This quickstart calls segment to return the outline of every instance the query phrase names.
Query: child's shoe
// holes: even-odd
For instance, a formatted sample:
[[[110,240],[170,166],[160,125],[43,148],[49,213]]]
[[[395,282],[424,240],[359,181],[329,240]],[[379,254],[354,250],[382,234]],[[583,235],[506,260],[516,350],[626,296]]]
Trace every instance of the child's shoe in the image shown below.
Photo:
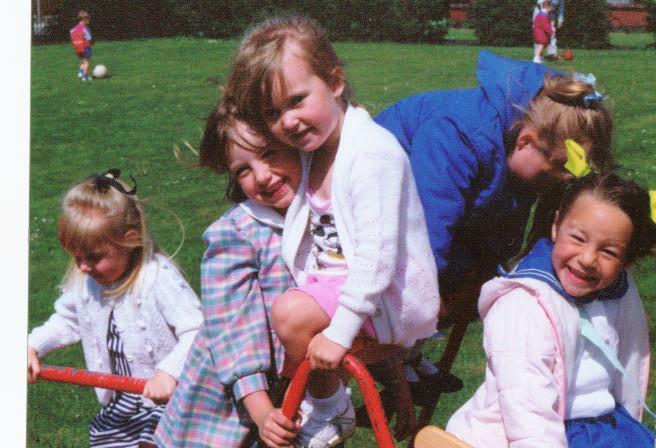
[[[93,79],[90,76],[86,75],[81,78],[82,81],[90,81]]]
[[[301,403],[300,408],[302,417],[301,426],[297,437],[294,446],[298,448],[328,448],[337,446],[353,434],[355,427],[355,412],[350,397],[350,391],[341,386],[335,395],[325,399],[317,400],[307,394]]]
[[[81,79],[84,77],[84,73],[82,69],[79,69],[77,77]]]
[[[539,64],[543,64],[544,62],[543,58],[540,56],[534,56],[533,61],[534,63]]]

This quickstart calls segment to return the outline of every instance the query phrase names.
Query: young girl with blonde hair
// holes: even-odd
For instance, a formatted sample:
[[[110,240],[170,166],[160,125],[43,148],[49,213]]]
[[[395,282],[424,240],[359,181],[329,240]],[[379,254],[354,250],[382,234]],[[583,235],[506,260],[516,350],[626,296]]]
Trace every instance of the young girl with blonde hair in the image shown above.
[[[238,114],[254,126],[302,152],[303,176],[296,197],[287,212],[283,236],[283,256],[299,286],[276,299],[272,309],[273,325],[284,346],[287,359],[296,364],[307,356],[313,369],[307,394],[301,405],[302,421],[297,443],[303,446],[320,447],[335,446],[351,434],[354,428],[354,414],[350,398],[335,371],[356,337],[361,333],[382,343],[410,347],[419,339],[431,336],[435,331],[439,306],[437,275],[426,232],[426,225],[407,157],[393,135],[374,123],[367,111],[351,102],[343,65],[323,30],[313,21],[304,17],[293,16],[265,20],[249,32],[240,45],[225,94],[235,102]]]
[[[166,402],[173,392],[189,349],[202,319],[199,301],[177,266],[162,253],[150,236],[142,207],[136,195],[136,187],[130,190],[118,177],[120,172],[114,169],[101,174],[95,174],[71,189],[64,198],[58,231],[60,244],[72,256],[71,265],[64,279],[62,296],[55,302],[55,312],[43,325],[33,329],[28,337],[28,383],[38,380],[40,369],[40,358],[53,351],[81,341],[86,365],[90,370],[148,379],[142,395],[96,389],[96,394],[103,407],[90,424],[89,433],[91,447],[115,447],[154,446],[152,437]]]

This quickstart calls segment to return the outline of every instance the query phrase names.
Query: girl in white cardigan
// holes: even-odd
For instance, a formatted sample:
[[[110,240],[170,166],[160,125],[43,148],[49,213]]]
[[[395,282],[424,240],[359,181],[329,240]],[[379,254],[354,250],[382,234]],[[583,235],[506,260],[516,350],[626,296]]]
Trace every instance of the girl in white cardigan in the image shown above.
[[[285,348],[287,359],[296,364],[307,356],[313,369],[306,398],[301,405],[302,420],[299,440],[302,446],[333,446],[349,436],[354,429],[353,406],[335,371],[356,337],[361,333],[382,343],[411,347],[419,340],[435,333],[439,303],[436,267],[429,244],[424,216],[406,154],[393,135],[373,122],[367,111],[350,103],[344,69],[325,34],[312,20],[302,17],[267,19],[247,35],[241,44],[226,91],[227,98],[234,97],[239,112],[283,142],[302,151],[303,176],[294,201],[287,211],[283,236],[283,256],[299,285],[275,300],[272,311],[273,325]]]
[[[146,226],[146,217],[135,194],[136,187],[130,190],[118,179],[120,172],[114,169],[102,174],[93,175],[70,190],[64,198],[58,233],[61,246],[72,255],[71,265],[63,283],[63,293],[55,303],[55,313],[41,326],[33,329],[28,339],[28,383],[38,380],[41,367],[40,358],[55,350],[81,341],[86,364],[90,370],[129,376],[148,378],[142,395],[118,393],[98,388],[96,393],[103,407],[89,426],[90,447],[119,447],[154,446],[153,434],[163,410],[162,404],[168,400],[175,388],[189,349],[203,318],[198,299],[177,267],[157,248]]]
[[[486,283],[480,292],[479,311],[484,323],[484,345],[487,357],[485,381],[470,400],[451,417],[445,429],[477,448],[489,447],[650,448],[654,446],[654,434],[640,423],[649,375],[649,333],[642,304],[635,284],[626,269],[636,260],[651,253],[656,243],[656,225],[650,217],[650,198],[645,190],[614,175],[604,176],[592,174],[576,180],[568,186],[551,226],[550,238],[540,238],[513,270]]]

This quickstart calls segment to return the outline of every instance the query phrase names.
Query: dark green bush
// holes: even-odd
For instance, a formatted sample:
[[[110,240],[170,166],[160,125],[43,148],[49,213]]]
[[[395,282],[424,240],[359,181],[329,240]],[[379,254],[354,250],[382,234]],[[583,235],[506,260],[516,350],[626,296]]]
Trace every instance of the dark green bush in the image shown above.
[[[656,37],[656,0],[645,0],[641,3],[643,3],[646,9],[647,15],[647,31],[652,32]]]
[[[611,30],[611,24],[608,17],[609,11],[609,7],[606,0],[579,0],[573,1],[571,0],[565,3],[565,16],[563,25],[558,32],[558,46],[561,48],[592,48],[597,49],[606,48],[610,48],[609,34]]]
[[[285,14],[293,12],[311,16],[327,29],[333,40],[420,42],[438,43],[442,41],[447,32],[448,0],[337,0],[329,2],[321,0],[261,0],[256,2],[244,0],[86,0],[85,7],[93,17],[90,26],[95,39],[121,39],[183,35],[223,38],[240,37],[248,25],[274,14]],[[68,30],[75,25],[79,0],[61,0],[58,4],[55,23],[41,39],[68,40]]]
[[[482,45],[507,46],[532,46],[532,18],[536,0],[476,0],[470,12],[470,22],[478,40]]]

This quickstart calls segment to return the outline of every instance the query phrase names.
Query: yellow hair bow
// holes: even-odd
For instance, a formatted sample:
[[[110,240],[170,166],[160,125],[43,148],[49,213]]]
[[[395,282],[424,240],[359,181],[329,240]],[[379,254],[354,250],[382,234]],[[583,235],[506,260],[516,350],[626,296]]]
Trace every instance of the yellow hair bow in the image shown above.
[[[566,139],[565,144],[567,152],[567,161],[564,166],[569,171],[576,177],[581,177],[590,173],[590,167],[587,162],[584,148],[572,139]]]
[[[650,190],[649,193],[650,201],[650,205],[651,217],[652,221],[656,222],[656,190]]]

